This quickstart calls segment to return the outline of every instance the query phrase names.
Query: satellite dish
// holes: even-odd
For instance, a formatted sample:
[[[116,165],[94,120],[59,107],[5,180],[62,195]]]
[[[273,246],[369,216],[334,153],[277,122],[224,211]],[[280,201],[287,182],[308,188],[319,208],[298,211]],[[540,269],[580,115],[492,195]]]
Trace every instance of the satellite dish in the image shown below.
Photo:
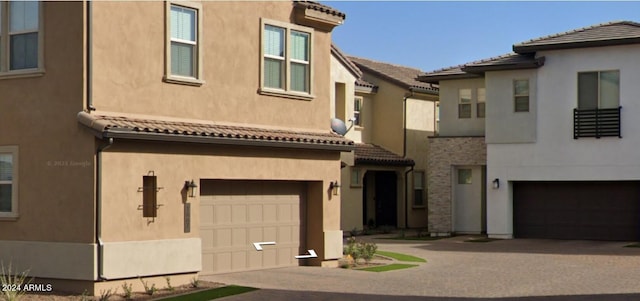
[[[331,121],[331,129],[338,134],[342,136],[344,136],[347,132],[348,130],[346,126],[345,122],[340,119],[336,118],[332,118]]]

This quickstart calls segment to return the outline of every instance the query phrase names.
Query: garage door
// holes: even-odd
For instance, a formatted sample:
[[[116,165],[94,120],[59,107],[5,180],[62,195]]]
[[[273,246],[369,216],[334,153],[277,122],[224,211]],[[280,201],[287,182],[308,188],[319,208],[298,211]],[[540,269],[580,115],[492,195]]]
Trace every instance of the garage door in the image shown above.
[[[515,182],[513,186],[514,212],[514,236],[522,238],[544,238],[567,239],[635,241],[639,238],[640,230],[640,182],[627,181],[609,182],[595,182],[583,181],[581,182]]]
[[[202,274],[209,274],[298,265],[298,260],[293,257],[300,254],[303,229],[301,214],[304,210],[304,186],[300,183],[277,181],[237,181],[201,180],[200,234],[202,239]],[[277,245],[264,245],[262,251],[257,251],[252,243],[274,241]]]

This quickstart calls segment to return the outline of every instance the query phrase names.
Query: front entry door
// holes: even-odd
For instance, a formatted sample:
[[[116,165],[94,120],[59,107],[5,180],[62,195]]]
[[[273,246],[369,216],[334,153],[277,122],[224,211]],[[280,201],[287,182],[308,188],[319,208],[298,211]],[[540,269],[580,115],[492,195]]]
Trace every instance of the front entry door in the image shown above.
[[[375,195],[376,217],[376,225],[379,226],[386,225],[396,227],[397,225],[397,180],[396,173],[391,171],[377,171],[375,174]]]
[[[454,189],[453,199],[454,215],[454,232],[459,233],[481,233],[485,230],[483,228],[484,218],[483,198],[484,188],[484,181],[483,170],[481,166],[461,166],[454,169],[453,185]]]

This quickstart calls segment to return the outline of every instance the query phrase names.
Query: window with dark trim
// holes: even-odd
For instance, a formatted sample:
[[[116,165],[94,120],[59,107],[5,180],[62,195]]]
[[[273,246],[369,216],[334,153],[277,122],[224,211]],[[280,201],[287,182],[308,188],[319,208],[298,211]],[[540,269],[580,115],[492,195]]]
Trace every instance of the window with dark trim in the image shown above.
[[[585,137],[593,137],[598,138],[603,137],[616,136],[621,138],[621,120],[620,93],[619,89],[620,83],[620,77],[619,70],[610,70],[606,71],[578,72],[578,98],[577,107],[574,111],[574,139]]]

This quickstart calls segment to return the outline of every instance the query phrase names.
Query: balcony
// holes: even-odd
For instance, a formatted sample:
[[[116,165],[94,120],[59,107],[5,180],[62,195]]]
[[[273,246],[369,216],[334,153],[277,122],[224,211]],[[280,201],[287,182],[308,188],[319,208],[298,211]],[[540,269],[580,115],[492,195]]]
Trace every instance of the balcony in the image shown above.
[[[598,109],[574,109],[574,139],[589,137],[593,137],[597,138],[604,137],[617,137],[622,138],[621,133],[621,107],[616,108]]]

